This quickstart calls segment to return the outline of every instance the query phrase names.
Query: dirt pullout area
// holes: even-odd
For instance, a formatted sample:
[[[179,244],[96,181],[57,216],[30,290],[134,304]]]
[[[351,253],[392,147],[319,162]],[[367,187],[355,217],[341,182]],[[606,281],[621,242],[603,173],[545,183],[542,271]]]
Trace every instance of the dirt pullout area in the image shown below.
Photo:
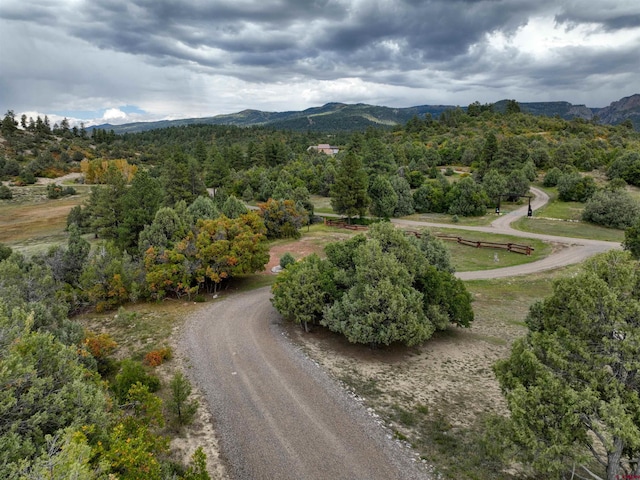
[[[296,241],[273,245],[270,249],[270,259],[262,274],[272,274],[272,268],[279,265],[280,259],[286,252],[291,253],[296,260],[298,260],[311,254],[315,253],[324,258],[324,248],[327,243],[336,242],[350,238],[352,234],[341,232],[337,230],[334,232],[326,233],[321,236],[306,236]]]
[[[412,348],[393,346],[373,350],[366,346],[350,344],[344,339],[323,329],[316,329],[312,334],[305,334],[298,326],[288,325],[286,329],[290,338],[312,358],[338,379],[342,380],[347,386],[362,393],[368,405],[388,418],[392,417],[394,405],[410,412],[421,408],[444,415],[453,426],[468,426],[483,413],[506,413],[506,406],[491,367],[499,359],[508,355],[509,348],[508,341],[502,337],[509,334],[503,331],[498,334],[499,326],[485,325],[479,318],[471,329],[452,328],[447,331],[438,333],[423,346]],[[522,335],[524,328],[511,326],[512,337]],[[406,427],[391,421],[389,425],[393,430],[403,431]]]

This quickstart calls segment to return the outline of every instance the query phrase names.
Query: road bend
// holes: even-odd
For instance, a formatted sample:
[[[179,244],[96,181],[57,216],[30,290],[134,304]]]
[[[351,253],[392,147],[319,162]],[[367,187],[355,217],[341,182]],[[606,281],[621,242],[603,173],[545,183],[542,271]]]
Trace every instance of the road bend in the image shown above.
[[[190,375],[201,388],[214,415],[223,455],[227,460],[232,479],[263,480],[358,480],[429,479],[426,469],[410,449],[392,438],[389,432],[361,404],[285,338],[278,324],[280,317],[271,304],[269,288],[233,295],[205,307],[187,320],[180,346],[190,361]],[[512,267],[456,274],[463,279],[485,279],[528,274],[580,262],[592,255],[621,246],[616,243],[528,233],[511,229],[510,223],[526,214],[528,206],[500,217],[488,227],[454,227],[463,230],[505,234],[563,244],[564,248],[542,260]],[[450,225],[395,219],[394,223],[406,226],[452,228]],[[549,200],[542,190],[532,189],[536,196],[532,203],[534,211]]]
[[[387,429],[381,427],[378,419],[368,412],[358,400],[348,395],[342,387],[288,341],[277,324],[281,318],[269,301],[270,289],[264,288],[255,291],[233,295],[222,301],[210,304],[187,321],[181,347],[190,359],[190,373],[204,393],[214,416],[222,450],[233,479],[298,480],[330,479],[361,480],[419,479],[429,478],[425,468],[410,448],[393,439]]]

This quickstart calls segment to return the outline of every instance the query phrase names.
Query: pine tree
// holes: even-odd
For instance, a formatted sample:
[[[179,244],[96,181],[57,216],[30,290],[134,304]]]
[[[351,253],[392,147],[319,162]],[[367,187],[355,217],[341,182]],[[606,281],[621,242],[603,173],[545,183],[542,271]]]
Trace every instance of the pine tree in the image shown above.
[[[335,182],[331,189],[331,204],[334,211],[340,214],[346,215],[350,222],[351,218],[355,216],[363,217],[370,202],[367,192],[368,179],[362,164],[361,158],[352,151],[348,151],[343,159],[336,174]]]

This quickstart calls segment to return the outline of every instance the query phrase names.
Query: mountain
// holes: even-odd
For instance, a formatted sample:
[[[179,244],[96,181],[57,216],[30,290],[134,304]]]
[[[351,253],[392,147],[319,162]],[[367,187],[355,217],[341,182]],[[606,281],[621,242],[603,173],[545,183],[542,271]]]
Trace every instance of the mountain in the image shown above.
[[[613,102],[607,107],[600,109],[595,112],[603,124],[618,124],[627,120],[631,120],[636,130],[640,129],[640,94],[636,94],[631,96],[622,98],[620,101]]]
[[[181,126],[189,124],[205,124],[247,126],[267,126],[271,128],[301,131],[337,131],[365,129],[369,126],[392,126],[405,123],[414,116],[423,116],[428,113],[437,118],[444,111],[456,107],[449,105],[427,105],[404,108],[394,108],[361,104],[328,103],[320,107],[314,107],[302,111],[266,112],[255,110],[246,110],[236,113],[209,117],[134,123],[119,125],[104,124],[91,127],[109,130],[113,129],[116,134],[137,132],[163,128]]]
[[[558,101],[554,102],[527,102],[519,103],[522,112],[540,116],[550,116],[548,117],[559,116],[565,119],[582,118],[586,120],[590,120],[594,117],[594,113],[592,109],[583,105],[574,105],[565,101]],[[502,100],[494,104],[494,109],[501,112],[505,111],[508,100]]]
[[[105,124],[91,127],[112,130],[118,134],[129,133],[194,124],[232,125],[239,126],[267,126],[271,128],[298,131],[315,131],[332,132],[354,130],[363,130],[370,126],[392,126],[405,123],[414,116],[422,117],[428,113],[437,119],[444,110],[457,108],[451,105],[425,105],[403,108],[395,108],[362,104],[328,103],[322,106],[310,108],[302,111],[268,112],[250,109],[235,113],[209,117],[132,123],[120,125]],[[548,102],[529,102],[519,103],[521,111],[535,115],[556,116],[569,120],[575,118],[590,120],[597,116],[599,123],[616,125],[630,119],[636,130],[640,129],[640,93],[621,99],[604,108],[590,108],[584,105],[574,105],[566,101]],[[504,111],[508,100],[502,100],[494,104],[495,111]]]

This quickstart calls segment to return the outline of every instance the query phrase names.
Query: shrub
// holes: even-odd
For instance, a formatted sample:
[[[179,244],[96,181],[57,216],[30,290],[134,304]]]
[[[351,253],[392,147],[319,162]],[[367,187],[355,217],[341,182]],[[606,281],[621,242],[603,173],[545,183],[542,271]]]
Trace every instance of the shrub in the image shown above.
[[[46,188],[47,197],[50,199],[55,199],[60,198],[65,196],[74,195],[76,194],[76,190],[72,187],[63,187],[59,185],[55,184],[49,184]]]
[[[280,259],[280,264],[279,262],[280,267],[285,268],[289,265],[294,264],[296,261],[292,254],[288,252],[286,252]]]
[[[159,366],[167,360],[172,359],[172,349],[169,347],[165,347],[160,349],[149,351],[145,356],[143,362],[147,365],[153,367]]]
[[[13,195],[11,190],[8,186],[4,185],[0,185],[0,199],[12,199]]]
[[[563,174],[558,180],[558,185],[559,199],[562,201],[568,201],[585,202],[593,195],[596,190],[595,180],[589,176],[582,176],[576,172],[571,173]]]
[[[10,257],[13,252],[13,250],[8,246],[2,243],[0,243],[0,262]]]
[[[554,167],[548,171],[544,178],[543,182],[543,186],[548,187],[552,187],[557,186],[559,180],[562,175],[561,169]]]
[[[101,334],[96,334],[95,332],[87,331],[83,344],[86,348],[96,360],[101,360],[112,353],[117,346],[117,344],[110,335],[105,333]]]
[[[633,226],[640,218],[640,204],[632,198],[630,194],[625,191],[620,189],[614,190],[602,190],[595,193],[587,202],[582,216],[583,220],[610,228],[624,229]]]
[[[607,170],[607,174],[610,179],[621,178],[633,185],[640,185],[640,154],[637,152],[632,152],[621,156],[612,162]]]
[[[121,402],[125,402],[131,386],[139,382],[143,385],[147,386],[150,392],[155,392],[159,390],[160,386],[160,380],[156,376],[147,374],[141,362],[127,359],[122,362],[120,371],[116,376],[114,380],[113,387],[114,392],[117,398]]]

